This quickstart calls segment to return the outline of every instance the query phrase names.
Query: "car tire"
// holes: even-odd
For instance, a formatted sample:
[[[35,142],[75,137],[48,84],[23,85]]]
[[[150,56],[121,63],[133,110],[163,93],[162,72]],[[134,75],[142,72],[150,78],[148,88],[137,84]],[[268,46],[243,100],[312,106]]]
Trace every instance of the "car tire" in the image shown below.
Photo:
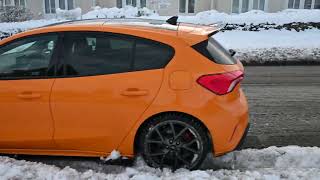
[[[193,169],[197,169],[206,157],[210,149],[210,144],[208,134],[206,128],[196,119],[184,114],[170,113],[158,116],[150,120],[143,128],[138,138],[138,152],[149,166],[157,168],[169,168],[175,170],[180,168]]]

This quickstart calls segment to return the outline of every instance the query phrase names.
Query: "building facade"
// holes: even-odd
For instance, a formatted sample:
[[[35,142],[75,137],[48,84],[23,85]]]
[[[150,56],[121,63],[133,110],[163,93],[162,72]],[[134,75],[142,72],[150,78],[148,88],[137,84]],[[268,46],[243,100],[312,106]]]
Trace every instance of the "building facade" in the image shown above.
[[[30,9],[36,19],[43,18],[54,18],[56,13],[57,8],[69,10],[78,7],[82,8],[82,13],[88,12],[92,7],[96,6],[107,7],[107,8],[114,7],[120,8],[129,5],[136,7],[146,7],[153,10],[161,15],[166,15],[168,16],[181,14],[186,15],[192,15],[199,12],[214,9],[220,12],[231,13],[243,13],[254,9],[269,12],[276,12],[287,8],[300,9],[320,9],[320,0],[0,0],[0,11],[7,6],[22,6]]]

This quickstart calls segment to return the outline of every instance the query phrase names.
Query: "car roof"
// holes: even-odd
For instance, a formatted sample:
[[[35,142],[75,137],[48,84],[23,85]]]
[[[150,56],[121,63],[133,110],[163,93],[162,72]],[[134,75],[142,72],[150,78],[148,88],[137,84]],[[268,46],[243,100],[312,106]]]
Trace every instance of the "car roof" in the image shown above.
[[[218,26],[207,26],[191,24],[183,23],[171,23],[166,20],[149,19],[137,18],[117,18],[107,19],[105,18],[101,19],[97,18],[95,19],[76,20],[70,21],[65,21],[52,24],[45,26],[32,30],[35,34],[38,32],[52,32],[64,30],[71,30],[76,28],[87,27],[95,28],[98,32],[100,28],[108,29],[112,29],[115,31],[124,32],[133,31],[137,32],[150,33],[155,33],[163,35],[172,36],[177,36],[181,38],[186,42],[191,45],[193,45],[207,39],[212,34],[219,30]]]

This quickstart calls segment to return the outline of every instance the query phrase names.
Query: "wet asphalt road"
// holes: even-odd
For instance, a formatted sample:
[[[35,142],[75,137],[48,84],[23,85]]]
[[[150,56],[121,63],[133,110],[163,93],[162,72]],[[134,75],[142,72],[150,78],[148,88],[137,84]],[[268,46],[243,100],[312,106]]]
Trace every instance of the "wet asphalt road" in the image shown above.
[[[243,87],[247,96],[250,108],[251,129],[245,142],[244,147],[257,148],[261,148],[271,146],[285,146],[289,145],[310,146],[320,146],[320,66],[258,66],[254,67],[246,67],[246,77],[243,83]],[[108,165],[104,164],[96,158],[57,157],[37,156],[18,156],[17,159],[33,161],[57,166],[62,168],[69,166],[80,171],[85,171],[89,169],[106,173],[118,173],[123,172],[126,164],[121,163],[121,166],[117,165]],[[203,165],[203,168],[215,168],[214,161],[209,155]],[[127,165],[129,165],[133,162],[129,161]]]
[[[246,67],[246,78],[243,84],[243,88],[247,96],[250,108],[251,129],[245,142],[244,147],[261,148],[271,146],[284,146],[288,145],[311,146],[320,146],[320,66],[272,66],[250,67]]]

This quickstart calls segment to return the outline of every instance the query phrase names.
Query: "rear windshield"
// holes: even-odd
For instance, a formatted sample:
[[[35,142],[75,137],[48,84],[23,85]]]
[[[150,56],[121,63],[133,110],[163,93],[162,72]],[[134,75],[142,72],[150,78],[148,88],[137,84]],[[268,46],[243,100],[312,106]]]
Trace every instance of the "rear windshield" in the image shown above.
[[[212,37],[208,38],[210,39],[201,42],[193,46],[192,47],[201,54],[206,57],[212,61],[216,63],[221,64],[229,65],[236,64],[236,59],[230,55],[229,51],[224,48],[221,44]]]

